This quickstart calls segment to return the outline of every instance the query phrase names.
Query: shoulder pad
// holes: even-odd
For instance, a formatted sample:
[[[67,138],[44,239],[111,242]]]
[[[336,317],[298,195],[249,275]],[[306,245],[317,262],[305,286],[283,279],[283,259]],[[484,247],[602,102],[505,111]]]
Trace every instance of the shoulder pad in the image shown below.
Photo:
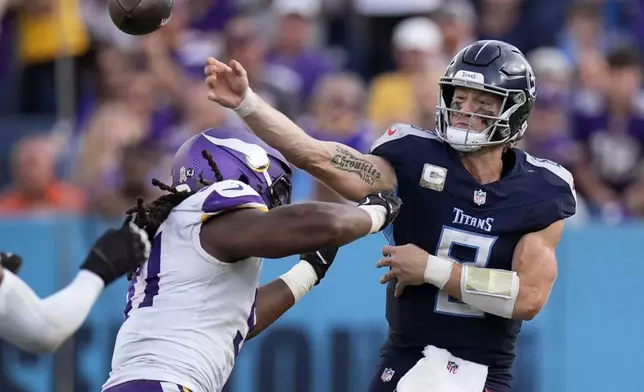
[[[440,141],[437,135],[433,132],[413,125],[400,123],[395,123],[390,126],[372,145],[369,152],[373,153],[375,149],[387,143],[397,140],[406,138],[408,136],[415,136],[427,139],[434,139]]]
[[[200,206],[203,213],[211,215],[235,208],[255,208],[263,210],[268,210],[268,208],[260,195],[252,188],[248,185],[240,181],[232,180],[228,180],[215,183],[199,191],[197,194],[202,193],[206,193]]]
[[[542,168],[555,175],[557,179],[561,179],[562,191],[557,192],[561,211],[561,219],[574,215],[576,208],[577,200],[573,176],[569,171],[559,164],[550,160],[541,158],[537,158],[525,153],[526,157],[526,162],[536,167]]]
[[[229,210],[244,208],[255,208],[266,212],[268,209],[263,199],[253,188],[242,182],[234,180],[227,180],[212,184],[201,189],[197,192],[186,199],[173,210],[174,219],[181,226],[188,226],[200,223],[211,217]]]

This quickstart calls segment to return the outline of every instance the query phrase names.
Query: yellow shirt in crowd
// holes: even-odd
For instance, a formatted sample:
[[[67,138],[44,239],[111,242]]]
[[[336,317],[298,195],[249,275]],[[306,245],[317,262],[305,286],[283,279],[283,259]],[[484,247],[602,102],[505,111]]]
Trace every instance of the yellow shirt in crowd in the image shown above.
[[[19,53],[21,62],[28,65],[53,61],[61,51],[71,57],[80,56],[88,50],[90,42],[86,27],[82,19],[78,0],[52,0],[54,4],[53,11],[35,14],[21,11],[19,15]]]
[[[401,73],[393,72],[383,74],[378,76],[372,80],[368,105],[368,113],[369,119],[380,127],[385,127],[394,122],[409,122],[413,115],[415,106],[413,88],[410,78],[406,75]]]

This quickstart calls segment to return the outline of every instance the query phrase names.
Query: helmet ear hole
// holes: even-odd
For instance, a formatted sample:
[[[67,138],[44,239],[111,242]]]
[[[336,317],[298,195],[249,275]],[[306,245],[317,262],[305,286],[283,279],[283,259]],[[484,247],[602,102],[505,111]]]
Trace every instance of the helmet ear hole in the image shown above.
[[[243,174],[241,176],[240,174],[239,181],[240,181],[248,185],[249,185],[249,179],[247,175]]]

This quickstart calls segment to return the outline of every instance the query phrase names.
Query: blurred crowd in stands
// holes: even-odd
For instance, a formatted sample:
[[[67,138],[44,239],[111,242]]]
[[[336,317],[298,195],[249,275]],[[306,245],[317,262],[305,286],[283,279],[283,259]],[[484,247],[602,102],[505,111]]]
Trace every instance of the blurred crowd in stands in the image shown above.
[[[205,57],[239,60],[247,70],[254,90],[316,138],[341,141],[363,152],[393,122],[407,122],[430,129],[434,128],[438,81],[450,59],[464,46],[478,39],[503,39],[519,47],[530,60],[537,78],[538,96],[526,136],[518,145],[536,156],[553,160],[573,171],[580,203],[576,220],[580,225],[594,220],[613,225],[644,216],[644,97],[641,52],[644,42],[644,1],[627,0],[175,0],[172,20],[156,33],[142,37],[126,36],[113,26],[106,11],[106,0],[0,0],[2,23],[0,38],[0,178],[4,191],[0,196],[0,214],[65,212],[118,218],[138,195],[153,199],[160,192],[149,184],[152,177],[167,180],[169,159],[185,139],[210,127],[233,128],[245,133],[244,124],[230,111],[208,101],[202,79]],[[299,199],[340,200],[331,191],[299,172],[295,184]]]

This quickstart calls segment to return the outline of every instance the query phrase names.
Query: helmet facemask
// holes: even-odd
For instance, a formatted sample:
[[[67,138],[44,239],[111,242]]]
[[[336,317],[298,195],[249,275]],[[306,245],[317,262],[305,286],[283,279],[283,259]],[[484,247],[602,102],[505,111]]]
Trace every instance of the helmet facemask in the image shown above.
[[[465,152],[472,152],[477,151],[484,147],[503,145],[517,141],[522,137],[527,126],[526,122],[519,123],[512,115],[526,103],[526,94],[521,90],[515,90],[500,88],[487,84],[473,82],[459,78],[449,77],[442,77],[439,83],[437,114],[437,133],[440,138],[458,151]],[[451,107],[456,87],[468,88],[495,95],[502,99],[499,112],[492,115],[470,112]],[[469,117],[469,123],[466,129],[452,126],[450,120],[453,113]],[[471,125],[476,117],[488,126],[481,131],[474,130]]]

